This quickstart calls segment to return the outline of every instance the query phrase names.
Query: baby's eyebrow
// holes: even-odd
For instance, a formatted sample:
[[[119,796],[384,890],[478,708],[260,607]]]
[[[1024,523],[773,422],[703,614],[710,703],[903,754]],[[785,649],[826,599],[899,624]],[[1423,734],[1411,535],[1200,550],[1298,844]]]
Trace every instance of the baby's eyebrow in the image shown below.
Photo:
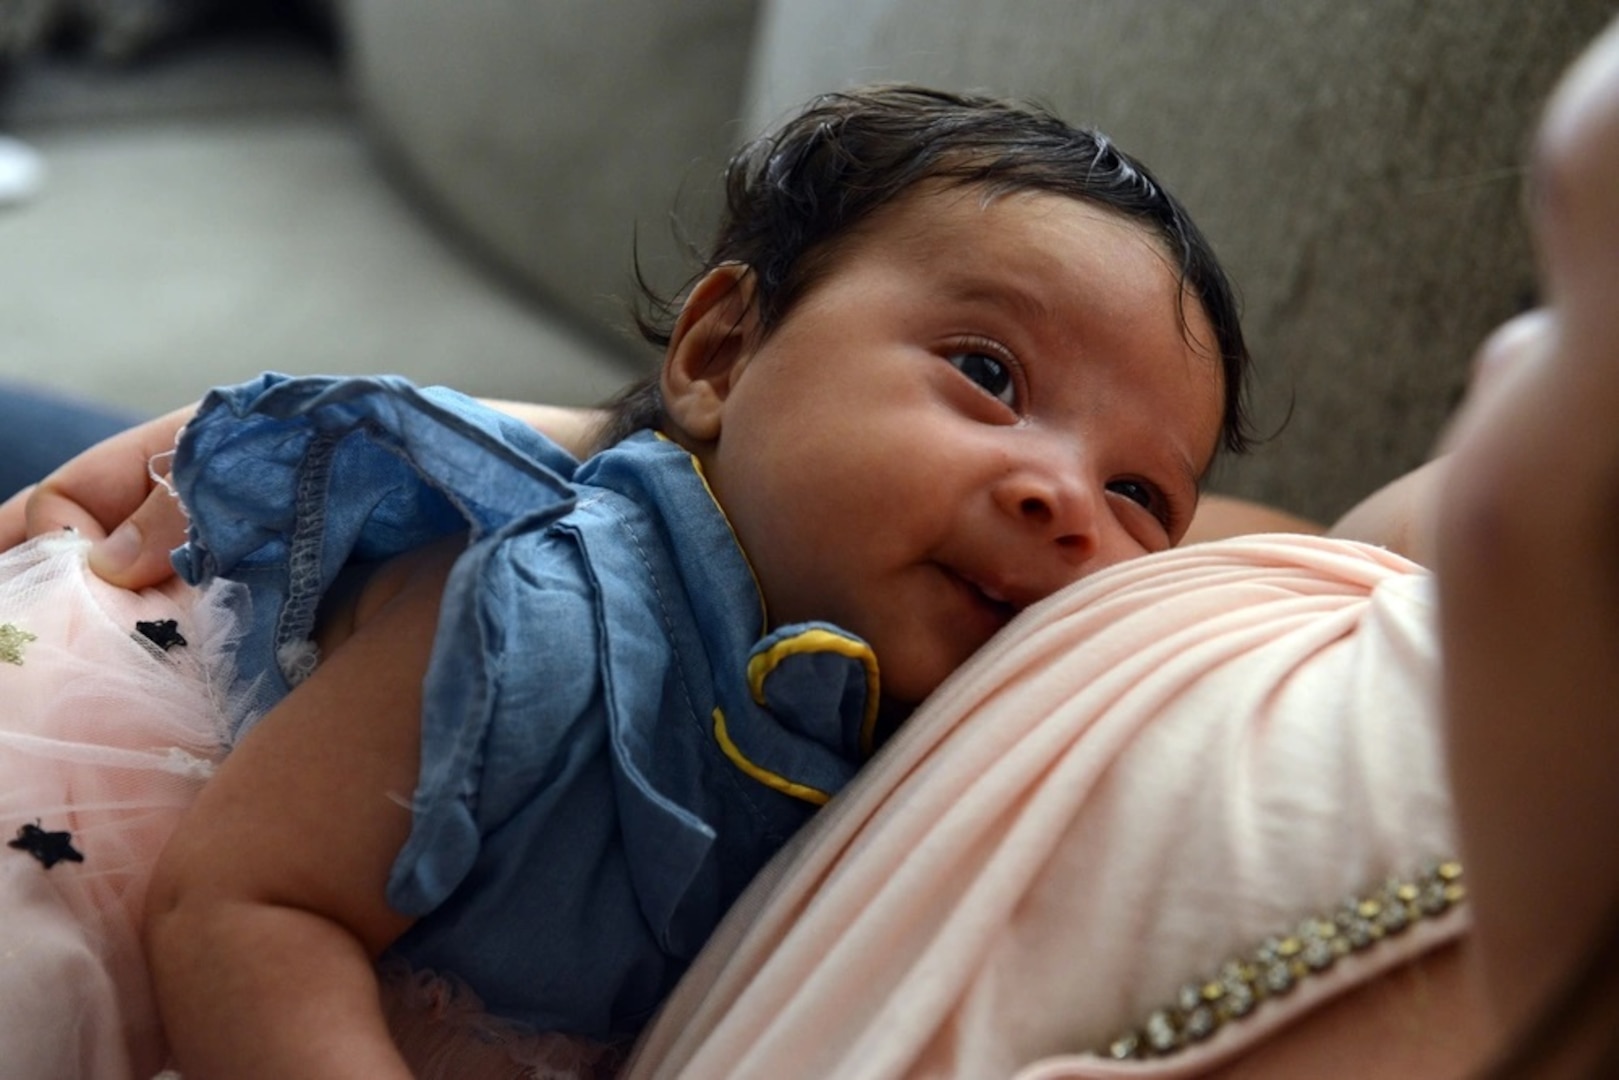
[[[945,298],[953,303],[985,305],[1011,309],[1024,319],[1039,323],[1053,323],[1057,314],[1043,297],[1029,290],[999,279],[975,276],[954,278],[947,282],[944,291]]]

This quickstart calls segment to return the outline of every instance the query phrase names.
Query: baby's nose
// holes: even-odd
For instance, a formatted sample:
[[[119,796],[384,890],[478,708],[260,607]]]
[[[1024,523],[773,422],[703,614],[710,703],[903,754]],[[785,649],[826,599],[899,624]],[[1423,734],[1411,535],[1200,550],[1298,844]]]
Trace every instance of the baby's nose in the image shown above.
[[[1076,565],[1089,561],[1098,548],[1099,500],[1103,494],[1100,485],[1088,478],[1078,465],[1052,460],[1033,460],[1016,467],[1004,477],[995,494],[1003,511],[1015,519],[1018,528],[1031,532],[1043,542],[1052,545],[1066,562]]]

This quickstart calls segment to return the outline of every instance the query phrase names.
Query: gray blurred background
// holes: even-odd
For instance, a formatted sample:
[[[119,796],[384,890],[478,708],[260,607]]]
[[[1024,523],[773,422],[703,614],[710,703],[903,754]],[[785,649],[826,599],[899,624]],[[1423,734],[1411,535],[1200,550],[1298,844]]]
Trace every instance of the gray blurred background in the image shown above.
[[[1201,221],[1240,285],[1259,373],[1253,402],[1260,428],[1280,433],[1250,459],[1222,468],[1215,485],[1324,520],[1425,457],[1465,384],[1469,355],[1491,326],[1533,301],[1533,262],[1521,216],[1526,140],[1557,73],[1619,8],[1617,0],[885,0],[457,0],[0,0],[0,131],[35,151],[44,171],[36,192],[0,206],[0,372],[149,415],[195,398],[205,387],[272,369],[294,372],[395,372],[488,395],[584,404],[599,399],[654,360],[627,329],[634,253],[666,289],[685,276],[668,213],[676,206],[703,236],[721,163],[734,145],[818,90],[878,79],[907,79],[1040,97],[1075,122],[1097,124],[1151,164]]]
[[[291,4],[260,3],[233,17],[201,14],[128,57],[103,57],[77,32],[15,63],[0,113],[0,129],[36,150],[45,170],[37,196],[0,209],[0,372],[151,414],[194,399],[209,386],[273,369],[295,372],[396,372],[489,395],[536,395],[570,403],[591,402],[618,385],[632,369],[609,332],[549,307],[473,247],[376,147],[374,132],[357,106],[337,28]]]

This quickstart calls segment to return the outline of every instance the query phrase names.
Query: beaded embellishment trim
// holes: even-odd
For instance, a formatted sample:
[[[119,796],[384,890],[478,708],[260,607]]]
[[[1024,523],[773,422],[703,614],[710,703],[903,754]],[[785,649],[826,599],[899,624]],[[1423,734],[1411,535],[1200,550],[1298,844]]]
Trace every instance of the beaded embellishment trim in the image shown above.
[[[1173,1002],[1153,1011],[1142,1025],[1121,1035],[1108,1045],[1103,1055],[1114,1060],[1143,1060],[1171,1055],[1213,1035],[1224,1026],[1248,1015],[1265,1000],[1286,995],[1303,979],[1327,972],[1341,957],[1367,949],[1425,919],[1436,919],[1465,898],[1462,866],[1454,860],[1433,863],[1411,879],[1391,879],[1369,895],[1347,899],[1330,913],[1305,919],[1290,936],[1269,938],[1249,955],[1228,960],[1209,978],[1184,985]]]

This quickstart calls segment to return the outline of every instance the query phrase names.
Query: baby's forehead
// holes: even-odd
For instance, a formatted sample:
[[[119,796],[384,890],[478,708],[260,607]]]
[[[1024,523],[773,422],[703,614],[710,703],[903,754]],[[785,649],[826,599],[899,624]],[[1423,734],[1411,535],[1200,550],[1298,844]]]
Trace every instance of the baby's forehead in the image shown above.
[[[1119,231],[1150,244],[1171,266],[1179,266],[1170,241],[1156,225],[1132,216],[1100,200],[1068,192],[1033,186],[1007,186],[936,177],[920,180],[826,242],[831,260],[869,246],[903,244],[923,249],[948,246],[968,238],[993,239],[1021,221],[1074,211],[1102,228]],[[1085,240],[1075,236],[1072,243],[1076,251],[1087,247]]]
[[[1058,324],[1073,319],[1108,319],[1105,300],[1132,274],[1138,294],[1152,297],[1163,324],[1198,355],[1219,367],[1222,353],[1208,308],[1189,283],[1170,240],[1156,226],[1090,198],[1037,187],[998,188],[985,184],[934,179],[917,183],[849,229],[839,243],[822,251],[809,277],[821,281],[862,264],[881,263],[897,274],[926,280],[941,302],[997,302],[1041,323]]]
[[[961,312],[963,325],[1016,326],[1016,342],[1035,345],[1030,355],[1079,357],[1131,353],[1143,339],[1157,341],[1151,355],[1184,358],[1188,373],[1217,403],[1225,398],[1221,353],[1209,311],[1190,287],[1168,240],[1154,226],[1087,198],[1039,188],[993,189],[985,185],[932,183],[918,186],[874,215],[843,253],[849,268],[862,261],[879,265],[894,279],[921,282],[939,312]],[[974,322],[974,312],[997,311],[1009,319]]]

